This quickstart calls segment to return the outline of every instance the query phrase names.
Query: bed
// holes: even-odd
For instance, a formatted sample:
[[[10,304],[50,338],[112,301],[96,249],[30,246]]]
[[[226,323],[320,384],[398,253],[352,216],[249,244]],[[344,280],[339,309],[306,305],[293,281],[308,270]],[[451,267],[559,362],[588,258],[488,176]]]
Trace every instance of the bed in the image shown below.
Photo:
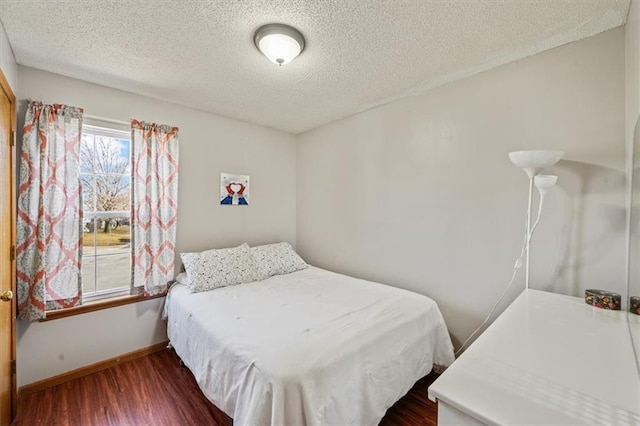
[[[426,296],[384,285],[354,278],[313,267],[284,275],[277,275],[261,281],[225,287],[193,294],[185,285],[173,285],[167,300],[168,334],[171,344],[182,361],[192,372],[206,397],[232,418],[236,425],[371,425],[378,423],[388,408],[404,395],[417,380],[429,373],[434,365],[448,366],[454,359],[451,341],[442,316],[435,302]]]

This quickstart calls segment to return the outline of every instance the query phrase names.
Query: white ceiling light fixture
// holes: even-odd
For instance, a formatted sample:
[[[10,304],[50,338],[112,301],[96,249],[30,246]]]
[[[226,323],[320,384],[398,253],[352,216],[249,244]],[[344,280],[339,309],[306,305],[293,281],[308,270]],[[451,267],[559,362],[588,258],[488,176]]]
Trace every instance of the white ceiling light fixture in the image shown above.
[[[290,26],[283,24],[267,24],[257,29],[254,35],[254,42],[257,48],[272,62],[280,66],[289,63],[301,53],[305,47],[305,40],[302,34],[296,29]]]

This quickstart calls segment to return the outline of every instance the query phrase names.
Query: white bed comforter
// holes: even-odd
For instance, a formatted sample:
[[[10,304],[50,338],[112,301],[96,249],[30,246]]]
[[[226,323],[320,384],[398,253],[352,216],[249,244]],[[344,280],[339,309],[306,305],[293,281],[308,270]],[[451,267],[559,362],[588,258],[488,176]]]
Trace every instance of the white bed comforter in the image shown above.
[[[454,361],[452,346],[445,323],[435,302],[429,298],[415,293],[310,267],[287,275],[275,276],[263,281],[192,294],[185,286],[177,285],[172,288],[168,300],[168,334],[172,345],[185,364],[193,373],[204,394],[218,407],[234,419],[234,425],[370,425],[378,423],[388,408],[404,395],[418,379],[429,373],[433,364],[447,366]]]

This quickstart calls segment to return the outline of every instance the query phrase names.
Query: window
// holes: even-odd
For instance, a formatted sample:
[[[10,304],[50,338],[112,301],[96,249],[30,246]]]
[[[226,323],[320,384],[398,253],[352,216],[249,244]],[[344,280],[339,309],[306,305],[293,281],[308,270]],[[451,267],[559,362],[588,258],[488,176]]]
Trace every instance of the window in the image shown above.
[[[130,136],[129,132],[84,125],[80,147],[80,171],[82,190],[83,223],[82,288],[84,299],[129,292],[131,277],[131,253],[130,212],[131,208],[130,173]]]

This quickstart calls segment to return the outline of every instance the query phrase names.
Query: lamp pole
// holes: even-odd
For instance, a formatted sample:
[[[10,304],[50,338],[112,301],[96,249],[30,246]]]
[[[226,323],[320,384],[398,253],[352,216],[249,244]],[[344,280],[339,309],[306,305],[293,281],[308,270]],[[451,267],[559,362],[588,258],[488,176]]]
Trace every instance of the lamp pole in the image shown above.
[[[532,200],[532,196],[534,181],[534,176],[532,172],[529,177],[529,188],[528,201],[526,239],[526,250],[525,273],[525,288],[529,290],[530,270],[530,252],[531,230],[531,220]]]

